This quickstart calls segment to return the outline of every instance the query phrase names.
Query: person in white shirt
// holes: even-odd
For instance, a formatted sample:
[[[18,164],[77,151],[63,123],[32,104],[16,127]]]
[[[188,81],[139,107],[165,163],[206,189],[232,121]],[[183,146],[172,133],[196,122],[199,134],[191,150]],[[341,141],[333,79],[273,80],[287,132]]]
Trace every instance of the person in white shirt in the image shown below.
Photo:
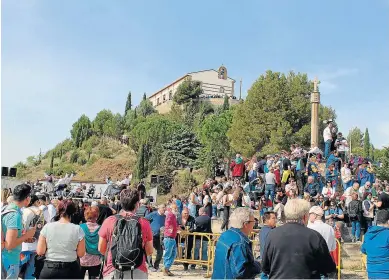
[[[36,195],[32,195],[30,203],[28,207],[22,209],[22,214],[23,212],[22,219],[23,227],[27,230],[33,227],[36,227],[39,222],[40,224],[40,230],[44,223],[43,218],[44,220],[43,214],[39,207],[40,207],[41,203],[40,199]],[[36,232],[34,237],[28,242],[22,242],[22,252],[26,257],[25,261],[26,263],[26,267],[23,279],[34,279],[33,275],[35,271],[35,259],[38,239],[40,231]]]
[[[358,194],[359,188],[359,183],[355,182],[354,182],[352,186],[346,189],[345,193],[344,191],[345,202],[345,206],[348,208],[349,203],[352,201],[352,196],[354,193]]]
[[[371,184],[370,182],[366,182],[364,186],[360,187],[358,191],[358,196],[361,201],[365,200],[364,199],[364,194],[367,193],[371,193]]]
[[[333,140],[332,137],[332,129],[333,125],[332,121],[328,121],[327,123],[327,127],[324,129],[323,133],[324,143],[325,141],[324,157],[327,159],[331,151],[331,144]]]
[[[332,181],[327,181],[326,184],[327,185],[323,188],[322,193],[323,196],[329,198],[329,199],[333,199],[335,195],[336,191],[336,189],[333,185],[332,187]]]
[[[267,200],[269,198],[269,194],[271,196],[271,200],[274,201],[275,195],[276,177],[275,179],[274,169],[275,168],[271,167],[268,173],[265,174],[265,184],[266,182],[265,189],[265,196]]]
[[[338,132],[337,139],[335,140],[335,144],[334,144],[337,149],[338,153],[338,155],[342,160],[343,164],[344,163],[346,158],[345,156],[349,146],[347,141],[343,136],[341,132]]]
[[[341,178],[344,190],[344,191],[349,187],[351,186],[352,182],[352,175],[349,162],[348,164],[346,161],[341,169]]]
[[[314,206],[310,209],[309,214],[309,222],[310,222],[307,227],[320,233],[325,240],[327,244],[328,248],[330,252],[336,250],[336,241],[334,229],[329,225],[323,222],[322,219],[324,212],[322,208],[318,206]]]

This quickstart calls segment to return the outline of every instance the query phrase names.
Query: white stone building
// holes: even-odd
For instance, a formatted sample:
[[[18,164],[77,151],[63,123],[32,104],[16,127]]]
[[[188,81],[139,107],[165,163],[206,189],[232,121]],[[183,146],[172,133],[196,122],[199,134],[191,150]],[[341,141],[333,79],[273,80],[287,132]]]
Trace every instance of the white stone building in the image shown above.
[[[234,95],[235,80],[227,76],[227,71],[226,67],[222,66],[217,70],[212,69],[189,73],[183,76],[151,95],[149,98],[155,108],[161,113],[165,113],[169,111],[173,102],[172,99],[179,85],[187,79],[200,81],[204,93],[199,97],[205,99],[215,105],[219,105],[223,104],[225,94],[230,97],[230,103],[234,103],[238,102]]]

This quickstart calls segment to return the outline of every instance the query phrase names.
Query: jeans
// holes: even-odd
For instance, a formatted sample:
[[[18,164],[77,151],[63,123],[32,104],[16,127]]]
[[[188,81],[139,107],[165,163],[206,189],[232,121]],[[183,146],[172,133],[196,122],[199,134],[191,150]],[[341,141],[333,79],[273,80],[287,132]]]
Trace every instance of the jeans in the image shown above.
[[[360,240],[361,228],[361,223],[358,221],[353,221],[351,222],[352,226],[352,237],[355,237],[358,242]]]
[[[77,261],[66,263],[57,262],[45,261],[44,266],[42,270],[40,275],[40,279],[81,279],[81,271],[80,266]]]
[[[164,240],[164,246],[165,250],[163,258],[164,258],[164,268],[168,270],[169,270],[172,265],[173,265],[177,252],[177,248],[175,239],[167,237],[165,237]]]
[[[217,217],[217,206],[218,205],[214,204],[212,206],[212,217]]]
[[[18,279],[18,277],[20,269],[20,265],[19,263],[17,264],[11,264],[7,266],[8,265],[4,265],[4,267],[7,273],[7,278],[5,279]]]
[[[344,183],[343,184],[344,192],[348,187],[352,186],[353,182],[352,180],[348,181],[350,182]]]
[[[36,253],[32,253],[27,263],[26,264],[26,269],[24,275],[24,279],[34,279],[36,278],[34,272],[35,274],[35,259]]]
[[[199,256],[200,246],[201,248],[201,256],[200,260],[204,261],[207,260],[208,242],[208,241],[203,239],[203,241],[199,240],[196,240],[194,256],[195,258],[195,260],[199,260]],[[201,244],[201,243],[202,243],[202,247]]]
[[[365,217],[365,221],[366,225],[365,232],[367,232],[369,228],[373,226],[373,218],[371,218]]]
[[[327,158],[328,158],[329,154],[330,154],[331,148],[332,140],[328,140],[325,142],[324,157]]]
[[[273,184],[266,184],[265,189],[265,194],[266,200],[269,196],[269,194],[270,194],[272,202],[273,200],[274,202],[275,192],[275,185]]]
[[[159,235],[157,236],[153,236],[153,246],[156,251],[156,257],[153,265],[152,256],[147,256],[147,262],[149,265],[150,266],[156,268],[154,269],[158,269],[163,255],[163,249],[162,249],[160,236]]]
[[[228,230],[228,225],[230,213],[230,206],[224,206],[223,213],[223,223],[221,227],[221,230],[225,229]]]
[[[122,279],[148,279],[148,274],[139,269],[134,269],[132,272],[132,276],[131,274],[131,270],[123,271],[123,277]],[[119,270],[115,270],[110,273],[106,275],[104,275],[104,279],[121,279],[120,275],[120,271]]]
[[[82,279],[86,278],[85,277],[86,271],[88,271],[88,279],[99,279],[98,276],[99,278],[101,267],[101,265],[96,265],[98,266],[81,266]]]

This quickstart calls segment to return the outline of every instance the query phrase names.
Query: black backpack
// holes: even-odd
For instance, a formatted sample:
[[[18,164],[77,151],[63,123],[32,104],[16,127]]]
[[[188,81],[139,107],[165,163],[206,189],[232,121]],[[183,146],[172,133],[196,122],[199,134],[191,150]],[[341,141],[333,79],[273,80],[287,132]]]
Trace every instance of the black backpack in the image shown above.
[[[126,216],[116,215],[116,220],[113,232],[110,251],[111,249],[113,267],[121,272],[121,280],[123,277],[123,271],[131,270],[131,278],[133,278],[133,270],[137,268],[142,265],[145,252],[142,243],[143,243],[141,226],[139,220],[140,218],[137,216]]]

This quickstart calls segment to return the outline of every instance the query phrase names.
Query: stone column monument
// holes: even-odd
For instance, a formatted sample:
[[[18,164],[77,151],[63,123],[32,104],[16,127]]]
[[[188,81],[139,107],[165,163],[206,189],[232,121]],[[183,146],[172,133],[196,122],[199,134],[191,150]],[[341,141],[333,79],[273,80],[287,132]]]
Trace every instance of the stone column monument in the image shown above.
[[[311,148],[316,147],[319,145],[319,130],[318,132],[319,126],[319,110],[320,98],[320,94],[317,87],[318,83],[318,81],[317,77],[315,77],[314,82],[314,89],[312,93],[311,94]]]

